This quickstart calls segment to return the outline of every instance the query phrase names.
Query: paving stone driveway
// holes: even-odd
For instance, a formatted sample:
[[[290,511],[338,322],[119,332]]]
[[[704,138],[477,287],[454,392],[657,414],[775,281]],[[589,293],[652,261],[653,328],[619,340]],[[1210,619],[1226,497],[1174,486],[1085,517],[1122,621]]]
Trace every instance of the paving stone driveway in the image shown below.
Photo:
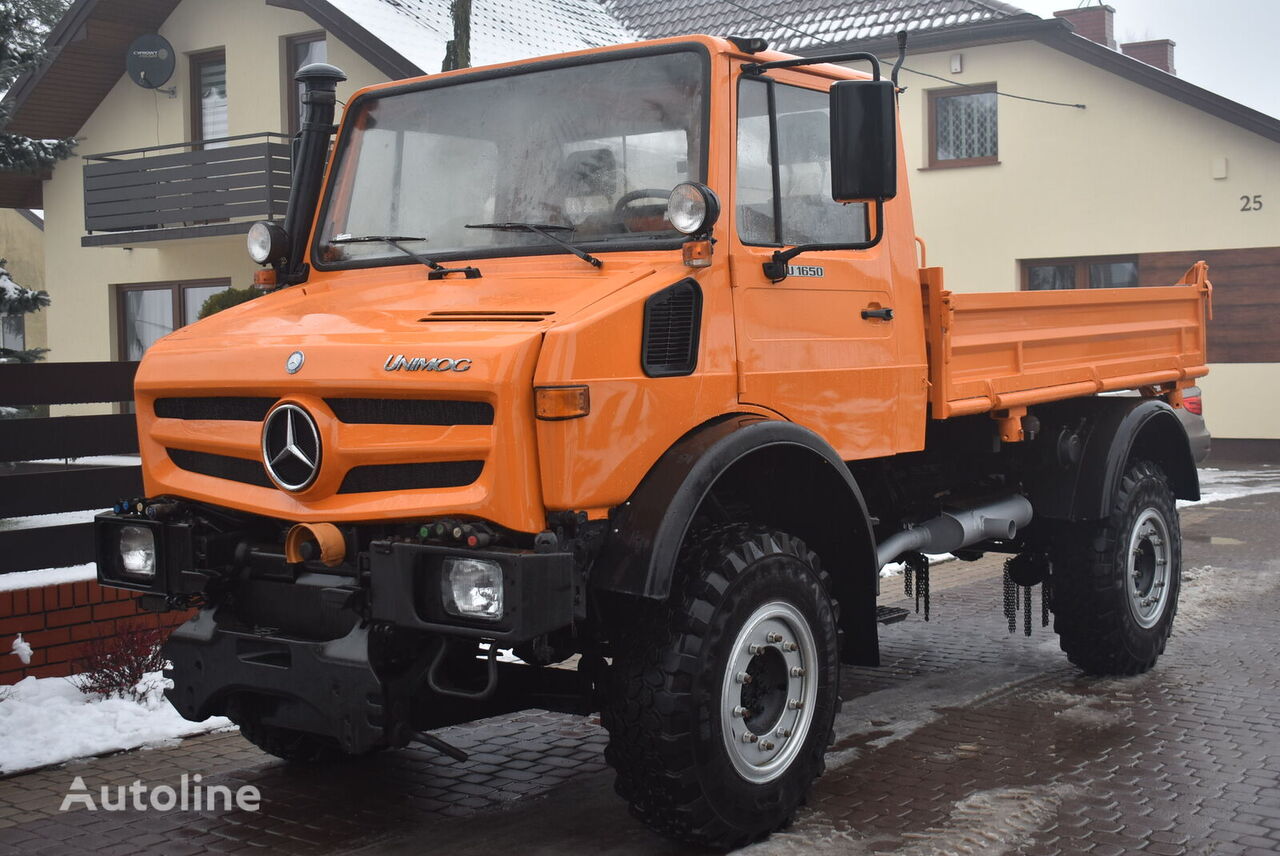
[[[1039,626],[1038,595],[1032,636],[1007,635],[997,560],[943,565],[934,572],[932,622],[915,619],[882,630],[885,666],[845,670],[844,703],[826,774],[793,829],[747,849],[750,853],[1041,854],[1270,854],[1280,852],[1280,563],[1274,552],[1280,525],[1280,495],[1268,493],[1184,511],[1186,577],[1176,633],[1158,667],[1149,675],[1121,680],[1086,679],[1066,663],[1050,630]],[[233,733],[208,735],[173,746],[116,755],[0,780],[0,852],[29,854],[162,852],[411,853],[679,853],[683,850],[646,832],[615,798],[600,754],[605,738],[597,722],[537,711],[444,730],[442,735],[473,753],[465,764],[412,748],[334,769],[292,768],[258,752]],[[135,781],[176,786],[183,772],[203,774],[205,784],[255,784],[263,796],[260,812],[58,812],[58,808],[75,775],[92,788]],[[900,581],[888,580],[882,602],[894,601]]]

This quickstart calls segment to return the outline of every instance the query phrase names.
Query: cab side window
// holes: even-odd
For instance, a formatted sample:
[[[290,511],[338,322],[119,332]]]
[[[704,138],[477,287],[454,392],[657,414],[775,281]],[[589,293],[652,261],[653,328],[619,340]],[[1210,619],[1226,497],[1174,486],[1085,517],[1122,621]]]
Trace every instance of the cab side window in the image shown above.
[[[848,243],[866,240],[868,232],[866,205],[836,203],[830,196],[831,168],[829,120],[829,102],[827,93],[760,79],[748,79],[741,82],[739,93],[737,176],[737,218],[739,235],[743,243],[765,245],[792,245],[812,243]]]

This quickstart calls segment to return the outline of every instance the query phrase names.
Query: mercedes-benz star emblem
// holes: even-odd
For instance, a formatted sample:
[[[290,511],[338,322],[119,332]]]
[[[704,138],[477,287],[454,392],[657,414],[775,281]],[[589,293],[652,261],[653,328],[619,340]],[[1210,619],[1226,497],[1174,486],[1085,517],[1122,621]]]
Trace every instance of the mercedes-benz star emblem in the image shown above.
[[[263,460],[268,473],[278,486],[288,491],[300,491],[311,485],[319,472],[321,461],[321,446],[318,428],[313,418],[301,406],[286,403],[279,405],[268,414],[264,422],[262,436]]]
[[[299,350],[291,353],[286,362],[286,371],[290,374],[298,373],[305,361],[305,354]]]

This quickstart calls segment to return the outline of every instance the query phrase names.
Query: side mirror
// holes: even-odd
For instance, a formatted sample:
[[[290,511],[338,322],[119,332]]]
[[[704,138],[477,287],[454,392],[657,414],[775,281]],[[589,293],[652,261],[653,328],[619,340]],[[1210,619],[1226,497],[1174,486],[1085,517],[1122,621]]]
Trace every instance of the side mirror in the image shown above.
[[[897,169],[897,150],[895,116],[895,89],[891,80],[845,80],[834,83],[830,89],[830,117],[832,172],[832,198],[838,202],[894,199],[896,195]]]

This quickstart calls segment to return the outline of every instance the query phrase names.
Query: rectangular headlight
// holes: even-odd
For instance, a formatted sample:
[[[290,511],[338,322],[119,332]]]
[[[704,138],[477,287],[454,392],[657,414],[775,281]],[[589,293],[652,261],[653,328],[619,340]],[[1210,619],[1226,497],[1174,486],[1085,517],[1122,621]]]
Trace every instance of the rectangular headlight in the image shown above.
[[[495,621],[501,620],[504,613],[504,592],[502,567],[496,562],[477,559],[452,557],[445,560],[442,567],[441,584],[441,595],[444,607],[447,612],[461,617]]]
[[[155,577],[157,566],[157,555],[155,530],[149,527],[133,525],[127,525],[120,528],[118,546],[121,570],[127,576],[149,580]]]

